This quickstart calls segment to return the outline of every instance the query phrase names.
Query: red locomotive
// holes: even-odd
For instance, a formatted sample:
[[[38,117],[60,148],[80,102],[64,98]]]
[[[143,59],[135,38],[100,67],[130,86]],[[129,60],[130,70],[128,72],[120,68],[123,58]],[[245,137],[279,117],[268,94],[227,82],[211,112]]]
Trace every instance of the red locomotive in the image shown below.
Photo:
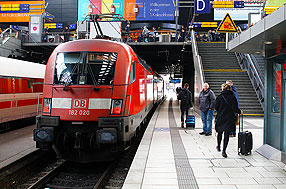
[[[38,104],[41,104],[41,96],[43,89],[43,82],[45,69],[45,65],[19,60],[4,57],[0,57],[0,131],[4,131],[10,129],[10,122],[20,119],[25,118],[36,116],[41,108]]]
[[[34,131],[34,139],[38,148],[47,149],[53,147],[58,154],[65,159],[82,162],[96,161],[101,159],[105,160],[113,153],[125,150],[130,146],[130,140],[134,137],[137,130],[155,104],[162,100],[164,96],[163,85],[163,79],[157,74],[142,60],[137,56],[131,47],[123,43],[106,40],[94,39],[96,40],[81,40],[65,43],[58,46],[51,55],[47,64],[44,82],[43,99],[43,114],[37,117],[37,127]]]

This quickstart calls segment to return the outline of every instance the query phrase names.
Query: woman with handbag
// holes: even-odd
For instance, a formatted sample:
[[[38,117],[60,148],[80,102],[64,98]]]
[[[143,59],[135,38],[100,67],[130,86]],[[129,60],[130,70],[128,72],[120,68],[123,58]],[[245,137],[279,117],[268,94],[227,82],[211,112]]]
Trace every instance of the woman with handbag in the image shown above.
[[[240,114],[241,112],[242,111],[238,108],[237,101],[231,90],[231,86],[227,84],[222,84],[221,89],[222,87],[222,91],[220,95],[216,98],[215,109],[217,112],[215,129],[218,134],[217,137],[217,145],[216,149],[221,152],[220,144],[221,146],[222,136],[223,132],[224,134],[224,138],[223,145],[222,156],[226,158],[227,157],[226,150],[228,144],[229,138],[229,132],[233,132],[235,131],[236,117],[235,113]]]

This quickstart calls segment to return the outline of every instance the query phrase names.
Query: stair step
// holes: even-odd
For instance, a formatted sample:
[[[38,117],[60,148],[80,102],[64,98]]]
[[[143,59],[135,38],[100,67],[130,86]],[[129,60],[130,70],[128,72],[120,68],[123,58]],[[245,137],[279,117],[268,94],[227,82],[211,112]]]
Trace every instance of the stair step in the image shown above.
[[[235,54],[230,52],[227,52],[225,48],[225,43],[198,43],[198,51],[202,59],[203,66],[205,79],[217,96],[221,93],[221,84],[228,80],[232,80],[237,89],[239,96],[240,107],[244,112],[246,114],[264,114],[263,110],[260,104],[255,91],[254,90],[248,75],[246,71],[238,72],[234,72],[240,70],[241,71],[240,67],[237,61]],[[231,72],[224,72],[219,69],[237,69]],[[212,69],[217,69],[217,72],[212,72]]]
[[[220,80],[225,79],[225,76],[223,79],[222,75],[221,77],[214,77],[210,76],[206,77],[205,75],[205,78],[207,78],[211,80],[212,81],[222,81]],[[239,77],[241,78],[233,78],[232,81],[234,82],[237,81],[235,82],[245,81],[249,81],[249,78],[243,77]]]
[[[241,95],[242,97],[242,93],[244,96],[245,93],[250,94],[256,95],[256,93],[253,89],[249,88],[248,90],[241,89],[237,89],[239,96]],[[221,87],[212,87],[210,86],[211,89],[216,93],[221,93],[222,92]]]

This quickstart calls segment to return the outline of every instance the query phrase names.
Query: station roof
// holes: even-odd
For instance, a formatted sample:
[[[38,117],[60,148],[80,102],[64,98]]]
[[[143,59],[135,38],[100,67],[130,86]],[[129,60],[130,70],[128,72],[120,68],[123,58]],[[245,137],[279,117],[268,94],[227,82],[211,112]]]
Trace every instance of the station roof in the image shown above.
[[[283,45],[286,41],[286,34],[285,30],[286,26],[286,4],[285,4],[271,14],[265,17],[254,25],[243,32],[233,39],[228,43],[228,50],[232,52],[236,52],[252,54],[257,54],[261,53],[265,51],[266,52],[265,56],[268,58],[273,57],[283,52]]]

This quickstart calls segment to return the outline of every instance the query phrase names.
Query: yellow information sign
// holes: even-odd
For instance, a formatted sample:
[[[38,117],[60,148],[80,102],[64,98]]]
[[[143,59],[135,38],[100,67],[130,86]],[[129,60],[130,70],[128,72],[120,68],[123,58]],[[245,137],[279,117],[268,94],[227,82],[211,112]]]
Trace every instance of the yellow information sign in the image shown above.
[[[234,22],[230,16],[228,12],[218,27],[216,31],[218,32],[225,33],[237,33],[238,31],[238,30]]]

